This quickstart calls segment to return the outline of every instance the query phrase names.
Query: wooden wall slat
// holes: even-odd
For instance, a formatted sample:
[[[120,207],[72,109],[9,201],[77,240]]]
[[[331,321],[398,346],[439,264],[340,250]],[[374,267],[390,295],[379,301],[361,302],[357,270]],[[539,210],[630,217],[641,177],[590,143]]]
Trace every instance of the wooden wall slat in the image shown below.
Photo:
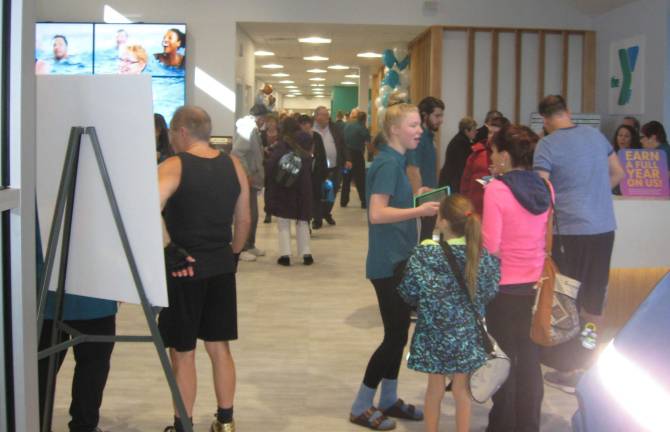
[[[466,107],[466,115],[472,117],[474,114],[474,84],[475,76],[474,78],[475,70],[475,31],[471,28],[468,32],[467,63],[467,84]]]
[[[582,113],[595,112],[596,108],[596,96],[595,92],[596,84],[597,55],[596,50],[596,36],[595,32],[586,32],[583,38],[582,81]]]
[[[538,57],[538,91],[537,95],[538,103],[544,98],[545,94],[545,83],[546,51],[546,36],[545,32],[539,32]]]
[[[569,32],[562,32],[562,49],[563,53],[562,72],[562,81],[561,94],[566,100],[568,96],[569,70]]]
[[[491,46],[491,84],[490,109],[494,110],[498,110],[498,100],[499,70],[499,33],[496,29],[492,31]]]
[[[514,114],[514,122],[518,124],[520,122],[521,104],[522,59],[522,34],[519,30],[515,34],[515,91]]]

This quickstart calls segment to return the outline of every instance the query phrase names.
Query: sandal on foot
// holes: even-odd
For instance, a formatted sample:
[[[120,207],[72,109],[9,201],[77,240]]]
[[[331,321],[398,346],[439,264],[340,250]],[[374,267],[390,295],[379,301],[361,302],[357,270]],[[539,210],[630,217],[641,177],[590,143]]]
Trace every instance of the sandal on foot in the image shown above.
[[[409,420],[419,421],[423,420],[423,414],[421,411],[417,410],[415,406],[411,404],[405,404],[402,399],[398,399],[395,404],[383,411],[384,416],[392,417]]]
[[[370,408],[358,416],[350,414],[350,422],[374,430],[390,430],[395,429],[396,425],[394,421],[386,417],[379,409],[372,407]]]

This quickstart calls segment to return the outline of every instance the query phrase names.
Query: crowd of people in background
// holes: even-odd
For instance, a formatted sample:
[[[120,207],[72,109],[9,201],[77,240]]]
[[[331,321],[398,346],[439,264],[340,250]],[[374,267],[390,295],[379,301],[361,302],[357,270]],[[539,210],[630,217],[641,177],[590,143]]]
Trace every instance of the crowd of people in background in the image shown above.
[[[265,223],[277,222],[277,265],[291,266],[291,225],[295,226],[298,256],[304,265],[315,265],[310,244],[314,231],[337,225],[332,212],[340,192],[340,207],[350,206],[352,181],[369,224],[366,275],[374,288],[383,325],[383,338],[370,357],[349,415],[350,422],[374,430],[392,430],[396,420],[425,421],[425,431],[437,431],[447,381],[456,403],[456,430],[469,431],[471,411],[467,377],[487,360],[475,323],[485,317],[489,332],[511,360],[510,377],[494,395],[486,431],[539,431],[545,382],[572,394],[582,373],[593,361],[603,314],[616,227],[612,198],[625,174],[616,152],[631,149],[662,150],[670,163],[670,147],[663,124],[654,120],[641,125],[637,119],[627,116],[609,141],[595,128],[576,125],[562,96],[547,96],[537,107],[545,126],[540,135],[526,126],[513,124],[499,111],[489,110],[480,129],[473,118],[464,117],[446,149],[443,167],[438,169],[436,137],[444,120],[445,102],[430,96],[413,105],[392,94],[378,135],[371,137],[366,111],[357,109],[332,117],[327,107],[317,107],[311,115],[273,111],[258,103],[238,122],[230,156],[210,146],[211,120],[201,107],[181,107],[169,124],[157,113],[154,122],[170,307],[161,310],[158,323],[189,418],[193,411],[196,393],[195,347],[197,339],[203,339],[212,364],[218,406],[212,432],[234,432],[235,366],[228,342],[237,339],[236,273],[239,260],[253,262],[267,253],[256,245],[260,194],[264,199]],[[529,338],[533,307],[546,253],[547,235],[552,235],[552,255],[562,273],[582,282],[577,301],[582,326],[591,330],[564,344],[549,348],[540,347]],[[71,424],[96,429],[113,343],[91,355],[85,342],[74,349],[77,365],[73,383]],[[417,314],[407,367],[428,374],[423,410],[398,396],[398,380],[414,308]],[[66,313],[69,325],[106,335],[115,334],[116,304],[103,301],[85,308],[98,311],[84,318]],[[447,198],[416,204],[413,197],[447,185]],[[40,362],[40,403],[44,414],[46,359]],[[180,432],[191,419],[182,419],[175,413],[174,423],[164,430]],[[542,376],[541,362],[554,369]],[[48,312],[44,329],[50,327]]]

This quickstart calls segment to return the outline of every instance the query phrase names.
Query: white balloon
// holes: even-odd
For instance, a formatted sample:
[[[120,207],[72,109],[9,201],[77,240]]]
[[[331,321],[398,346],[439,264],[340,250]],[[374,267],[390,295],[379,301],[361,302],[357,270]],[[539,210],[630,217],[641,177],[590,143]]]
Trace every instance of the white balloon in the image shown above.
[[[380,126],[381,126],[383,122],[384,116],[386,109],[384,108],[380,108],[377,112],[377,119]]]
[[[396,58],[397,62],[401,62],[407,57],[408,53],[408,52],[407,48],[403,47],[395,47],[397,48],[393,48],[393,52]]]
[[[382,98],[383,97],[379,96],[375,99],[375,106],[377,107],[381,107],[382,105]]]

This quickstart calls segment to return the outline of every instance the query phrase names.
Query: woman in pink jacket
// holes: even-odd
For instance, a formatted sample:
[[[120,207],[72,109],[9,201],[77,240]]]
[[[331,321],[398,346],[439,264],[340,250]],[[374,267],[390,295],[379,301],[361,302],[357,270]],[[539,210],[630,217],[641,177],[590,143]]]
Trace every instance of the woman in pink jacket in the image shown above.
[[[484,189],[483,216],[483,238],[485,248],[501,259],[501,277],[499,294],[487,307],[486,317],[488,330],[511,360],[512,366],[508,380],[493,397],[493,406],[489,415],[488,432],[527,432],[540,430],[540,416],[543,393],[543,384],[539,356],[539,347],[530,340],[530,330],[535,293],[535,286],[541,276],[545,255],[546,226],[551,206],[551,189],[532,168],[534,150],[539,138],[530,128],[520,126],[507,126],[495,135],[491,144],[491,172],[498,176]]]

